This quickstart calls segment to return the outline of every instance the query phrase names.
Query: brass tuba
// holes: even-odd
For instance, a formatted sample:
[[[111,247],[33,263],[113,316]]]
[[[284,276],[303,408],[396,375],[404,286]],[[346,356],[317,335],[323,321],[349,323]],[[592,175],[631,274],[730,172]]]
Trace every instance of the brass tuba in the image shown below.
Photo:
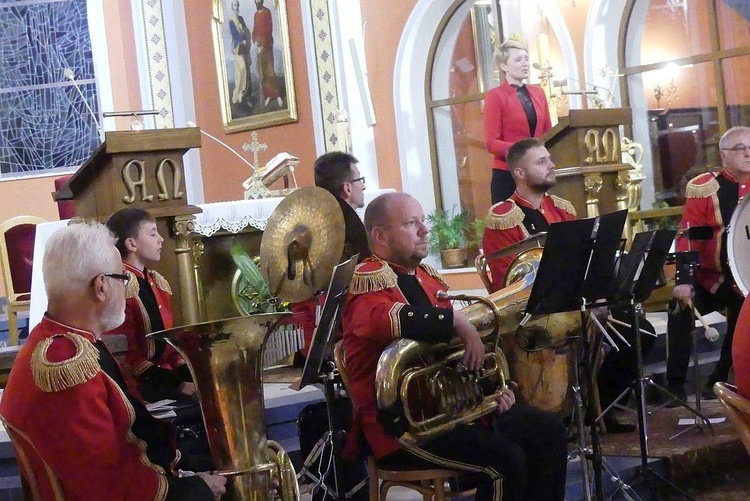
[[[279,445],[267,439],[264,418],[264,403],[262,373],[262,354],[269,335],[280,319],[290,313],[273,313],[239,317],[175,328],[150,334],[168,342],[180,352],[188,364],[198,392],[212,456],[219,474],[227,477],[227,493],[221,498],[226,501],[259,501],[273,498],[270,493],[274,490],[271,479],[276,478],[279,484],[276,497],[284,501],[297,501],[300,497],[294,469],[289,458]]]
[[[459,363],[464,353],[461,341],[457,338],[448,343],[437,344],[404,339],[393,342],[381,355],[376,368],[376,396],[379,410],[385,414],[402,412],[408,428],[401,438],[414,443],[443,433],[462,423],[468,423],[495,410],[498,404],[495,395],[496,388],[504,388],[509,375],[508,365],[499,343],[500,334],[515,332],[522,318],[535,276],[535,269],[517,282],[492,294],[487,298],[471,298],[464,296],[443,296],[449,299],[477,299],[477,302],[461,310],[479,333],[485,343],[486,353],[483,369],[474,374],[460,369]]]

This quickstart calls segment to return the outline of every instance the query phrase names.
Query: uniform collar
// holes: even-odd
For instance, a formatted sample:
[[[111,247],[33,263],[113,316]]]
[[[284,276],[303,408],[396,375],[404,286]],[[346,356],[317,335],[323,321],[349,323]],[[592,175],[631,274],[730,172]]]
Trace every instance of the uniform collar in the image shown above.
[[[544,194],[542,201],[539,208],[535,207],[533,203],[527,199],[523,197],[516,191],[513,192],[512,198],[518,205],[537,210],[541,209],[545,201],[548,197],[547,193]]]
[[[87,338],[92,343],[96,341],[95,335],[90,331],[85,330],[74,327],[55,320],[50,317],[48,313],[45,313],[42,322],[47,323],[58,326],[67,332],[70,332],[81,335]]]
[[[123,263],[127,271],[128,271],[140,278],[145,278],[147,273],[148,273],[148,269],[145,269],[142,271],[132,266],[127,263]]]

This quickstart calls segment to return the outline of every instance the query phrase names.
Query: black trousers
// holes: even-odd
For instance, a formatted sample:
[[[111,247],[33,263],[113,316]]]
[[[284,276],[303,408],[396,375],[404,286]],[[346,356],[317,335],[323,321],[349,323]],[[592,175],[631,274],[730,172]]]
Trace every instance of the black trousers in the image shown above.
[[[567,462],[567,446],[566,431],[561,420],[548,413],[517,403],[510,410],[495,418],[491,428],[478,424],[461,426],[426,443],[417,450],[403,448],[378,460],[380,467],[397,470],[428,469],[436,466],[469,472],[476,489],[475,501],[498,500],[502,484],[502,501],[560,501],[564,500]]]
[[[695,306],[702,315],[715,311],[722,312],[726,310],[726,334],[723,341],[720,358],[707,384],[712,385],[717,381],[726,381],[732,364],[732,356],[731,352],[733,335],[737,320],[744,298],[734,291],[730,281],[722,284],[714,295],[700,286],[695,286],[695,293],[694,302]],[[685,383],[691,353],[692,341],[692,334],[695,319],[690,309],[673,298],[669,304],[669,311],[667,333],[668,339],[667,380],[670,385],[681,385]]]
[[[639,377],[636,354],[635,331],[631,328],[627,328],[614,324],[618,331],[630,345],[629,347],[616,336],[610,333],[612,338],[619,350],[611,349],[604,359],[598,373],[597,378],[601,409],[605,409]],[[629,308],[612,308],[611,313],[614,318],[622,322],[632,325],[632,316]],[[655,342],[655,337],[645,334],[641,334],[641,350],[644,357],[649,353]],[[646,320],[645,315],[638,316],[639,328],[653,333],[655,331],[651,323]],[[624,406],[627,402],[621,401]]]
[[[492,205],[507,199],[514,193],[516,186],[515,180],[510,172],[506,170],[496,169],[492,169],[491,190]]]

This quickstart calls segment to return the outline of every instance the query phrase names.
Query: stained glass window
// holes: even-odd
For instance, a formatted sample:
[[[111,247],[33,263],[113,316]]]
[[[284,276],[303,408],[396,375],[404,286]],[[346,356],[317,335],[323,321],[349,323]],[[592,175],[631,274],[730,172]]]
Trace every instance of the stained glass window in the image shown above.
[[[98,108],[92,51],[87,20],[86,0],[43,1],[39,0],[4,0],[0,5],[0,113],[0,175],[27,174],[43,170],[76,167],[87,159],[99,143],[97,122]]]

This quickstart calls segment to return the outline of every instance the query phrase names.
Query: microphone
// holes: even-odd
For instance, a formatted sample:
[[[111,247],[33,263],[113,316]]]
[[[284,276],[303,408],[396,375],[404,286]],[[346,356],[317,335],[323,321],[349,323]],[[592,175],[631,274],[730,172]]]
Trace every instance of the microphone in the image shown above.
[[[74,73],[72,69],[66,67],[63,71],[63,75],[65,79],[70,80],[81,98],[86,108],[91,115],[96,125],[98,132],[100,136],[103,131],[102,127],[97,115],[93,111],[75,79]]]
[[[199,128],[200,132],[222,146],[233,154],[248,166],[249,166],[254,174],[256,169],[255,166],[242,156],[234,149],[216,137],[205,131],[201,128]],[[186,124],[189,127],[198,127],[196,123],[192,121],[187,121]]]

